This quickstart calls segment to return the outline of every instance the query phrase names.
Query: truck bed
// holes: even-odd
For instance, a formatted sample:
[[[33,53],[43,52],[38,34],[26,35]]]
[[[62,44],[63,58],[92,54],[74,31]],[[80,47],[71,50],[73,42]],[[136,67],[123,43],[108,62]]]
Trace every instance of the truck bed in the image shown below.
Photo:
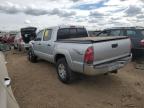
[[[125,36],[110,36],[108,37],[87,37],[75,38],[63,39],[57,40],[57,42],[61,42],[70,43],[92,43],[101,42],[108,41],[117,40],[126,39],[129,37]]]
[[[63,43],[67,43],[66,47],[67,46],[73,46],[73,48],[77,49],[77,47],[80,46],[76,44],[85,44],[85,45],[81,45],[81,49],[78,48],[79,50],[83,49],[86,45],[88,46],[90,46],[86,44],[92,44],[92,45],[94,49],[94,63],[93,61],[94,65],[95,65],[107,62],[121,58],[125,57],[130,55],[130,45],[131,47],[129,37],[123,36],[124,37],[120,36],[110,36],[108,37],[87,37],[77,38],[73,38],[58,40],[57,42]],[[70,44],[72,43],[77,43],[75,44]],[[84,51],[87,49],[83,50]]]

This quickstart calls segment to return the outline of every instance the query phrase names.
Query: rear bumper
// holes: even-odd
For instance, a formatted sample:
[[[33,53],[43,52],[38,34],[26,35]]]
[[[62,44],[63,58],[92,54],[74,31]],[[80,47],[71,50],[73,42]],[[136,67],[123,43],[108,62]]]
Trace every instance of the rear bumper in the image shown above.
[[[95,66],[85,64],[84,67],[84,74],[89,75],[97,75],[111,72],[115,70],[117,70],[123,67],[128,64],[131,60],[132,59],[132,55],[130,55],[130,56],[116,60],[105,63],[99,65],[95,65]]]

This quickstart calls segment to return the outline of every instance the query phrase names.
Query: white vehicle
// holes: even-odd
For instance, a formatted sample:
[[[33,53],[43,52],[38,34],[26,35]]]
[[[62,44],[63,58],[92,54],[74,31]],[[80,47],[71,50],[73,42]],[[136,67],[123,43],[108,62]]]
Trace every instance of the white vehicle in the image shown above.
[[[3,53],[0,51],[0,108],[19,108],[19,106],[12,92],[10,84],[11,84],[11,79],[9,77],[6,66],[5,65],[6,62],[5,61]]]
[[[20,51],[23,49],[25,49],[25,44],[23,40],[20,32],[18,33],[17,34],[14,40],[14,49],[18,49]]]

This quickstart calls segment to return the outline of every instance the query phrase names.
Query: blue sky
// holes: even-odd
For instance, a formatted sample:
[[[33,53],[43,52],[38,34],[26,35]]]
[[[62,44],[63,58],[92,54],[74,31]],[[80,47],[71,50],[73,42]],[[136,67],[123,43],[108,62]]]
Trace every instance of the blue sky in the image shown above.
[[[18,30],[22,27],[29,26],[35,26],[39,28],[43,28],[52,26],[63,25],[81,25],[86,27],[89,29],[100,29],[118,26],[144,26],[144,1],[142,0],[11,0],[3,1],[5,0],[0,0],[0,30]]]
[[[78,5],[74,5],[72,8],[76,9],[85,10],[90,10],[97,9],[102,7],[106,7],[107,6],[103,3],[105,3],[109,0],[102,0],[104,1],[100,1],[95,3],[86,3],[82,4],[84,3]]]

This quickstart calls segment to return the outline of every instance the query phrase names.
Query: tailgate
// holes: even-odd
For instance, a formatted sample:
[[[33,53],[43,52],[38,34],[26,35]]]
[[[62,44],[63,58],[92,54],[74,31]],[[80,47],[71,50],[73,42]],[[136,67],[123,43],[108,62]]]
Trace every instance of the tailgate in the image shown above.
[[[94,51],[94,65],[100,64],[106,62],[121,58],[125,57],[129,55],[130,55],[131,50],[130,46],[131,48],[131,43],[129,38],[123,38],[125,39],[120,39],[112,40],[104,41],[93,43]]]

